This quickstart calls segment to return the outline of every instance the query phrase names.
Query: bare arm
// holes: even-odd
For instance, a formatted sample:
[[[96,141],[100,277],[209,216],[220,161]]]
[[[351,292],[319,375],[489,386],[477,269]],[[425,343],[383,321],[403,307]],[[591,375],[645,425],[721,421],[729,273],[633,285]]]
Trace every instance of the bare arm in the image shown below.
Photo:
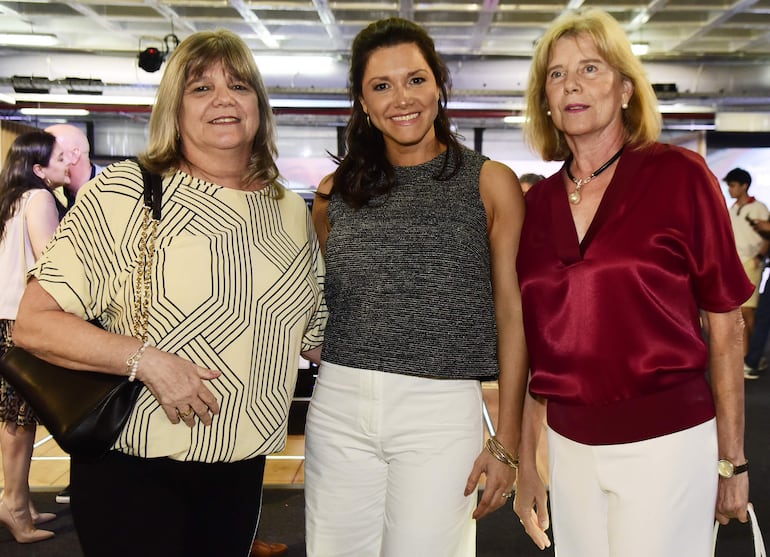
[[[14,343],[50,362],[74,369],[121,375],[128,375],[126,360],[141,346],[141,342],[133,337],[107,332],[62,309],[53,297],[43,289],[37,279],[31,279],[25,291],[18,312],[13,334]],[[203,382],[220,376],[220,371],[204,369],[178,356],[149,347],[141,358],[136,378],[144,382],[161,404],[172,423],[179,423],[177,409],[185,412],[190,405],[204,424],[211,424],[212,414],[219,413],[219,406],[216,398]],[[195,421],[188,419],[186,424],[192,426]]]
[[[44,194],[33,195],[27,204],[24,218],[30,242],[35,259],[38,259],[48,242],[55,232],[58,225],[58,214],[56,208],[55,201],[52,195]],[[30,261],[27,265],[31,265]]]
[[[512,453],[516,453],[519,442],[522,409],[528,370],[521,307],[521,299],[516,271],[516,258],[524,215],[524,202],[521,188],[515,175],[507,166],[489,160],[482,168],[480,180],[480,192],[487,214],[493,291],[498,338],[499,390],[499,405],[496,438]],[[477,459],[466,486],[466,495],[474,489],[482,473],[486,473],[486,484],[483,497],[474,513],[474,518],[478,519],[502,506],[507,500],[502,494],[511,492],[515,478],[515,470],[496,459],[484,449]]]
[[[737,465],[747,462],[744,452],[744,380],[742,372],[743,346],[742,342],[743,326],[740,307],[727,313],[703,312],[708,322],[709,336],[711,386],[715,402],[719,453],[719,458],[725,458]],[[741,522],[748,521],[747,510],[749,487],[748,473],[743,473],[728,479],[720,477],[716,509],[716,516],[720,523],[725,524],[735,517]],[[714,466],[716,476],[716,462]]]
[[[314,199],[312,211],[312,218],[321,249],[322,254],[326,255],[326,245],[329,234],[331,228],[328,217],[328,209],[329,201],[318,195],[316,195]],[[330,194],[333,184],[332,175],[327,175],[318,186],[317,191],[323,194]]]

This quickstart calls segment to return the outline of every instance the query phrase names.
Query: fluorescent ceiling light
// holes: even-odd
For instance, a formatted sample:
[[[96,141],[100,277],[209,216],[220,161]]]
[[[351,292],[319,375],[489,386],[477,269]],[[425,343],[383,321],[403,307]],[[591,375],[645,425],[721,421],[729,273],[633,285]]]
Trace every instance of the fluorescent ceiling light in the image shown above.
[[[5,93],[0,93],[0,102],[7,104],[14,105],[16,104],[16,101],[13,95]]]
[[[48,108],[21,108],[20,113],[24,115],[33,116],[86,116],[90,114],[90,111],[85,109]]]
[[[507,116],[503,118],[503,122],[509,124],[523,124],[525,121],[525,116],[521,115],[510,115],[512,116]]]
[[[45,33],[18,33],[0,32],[0,45],[25,46],[52,46],[58,43],[58,39],[56,35]]]
[[[123,96],[66,94],[15,93],[16,102],[50,103],[73,104],[82,104],[142,106],[152,106],[155,100],[153,96]]]
[[[636,56],[646,55],[649,51],[649,43],[632,43],[632,51]]]

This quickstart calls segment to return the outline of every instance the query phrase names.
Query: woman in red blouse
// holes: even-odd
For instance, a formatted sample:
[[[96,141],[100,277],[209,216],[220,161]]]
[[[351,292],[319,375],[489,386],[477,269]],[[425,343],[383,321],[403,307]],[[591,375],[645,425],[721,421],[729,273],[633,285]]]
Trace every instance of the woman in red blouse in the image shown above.
[[[543,414],[547,412],[553,533],[560,557],[708,557],[714,513],[721,522],[747,519],[748,482],[743,444],[742,324],[739,307],[752,291],[737,256],[726,208],[717,180],[697,153],[657,142],[661,125],[655,94],[622,29],[610,15],[595,9],[570,13],[558,19],[539,42],[534,55],[528,88],[528,140],[545,160],[564,160],[563,168],[530,192],[517,262],[531,370],[530,393],[526,401],[515,509],[528,533],[539,547],[549,546],[546,491],[535,469],[535,448]],[[709,322],[710,338],[703,340],[700,314]]]

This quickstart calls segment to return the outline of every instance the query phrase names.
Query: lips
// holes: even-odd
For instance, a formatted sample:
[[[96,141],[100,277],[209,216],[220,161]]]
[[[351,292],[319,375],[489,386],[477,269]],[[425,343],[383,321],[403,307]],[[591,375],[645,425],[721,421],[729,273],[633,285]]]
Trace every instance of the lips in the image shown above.
[[[570,112],[579,111],[584,110],[588,108],[588,105],[578,104],[570,104],[565,107],[565,111]]]

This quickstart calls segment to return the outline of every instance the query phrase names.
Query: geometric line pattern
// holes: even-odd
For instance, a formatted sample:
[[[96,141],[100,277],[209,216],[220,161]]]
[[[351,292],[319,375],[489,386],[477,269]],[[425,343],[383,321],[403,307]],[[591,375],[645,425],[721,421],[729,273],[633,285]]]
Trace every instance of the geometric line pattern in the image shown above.
[[[151,393],[145,389],[115,448],[142,457],[169,456],[177,459],[209,462],[238,460],[278,451],[283,447],[288,411],[296,380],[300,350],[321,345],[327,312],[323,296],[323,262],[305,201],[288,190],[279,198],[269,191],[249,192],[229,190],[176,171],[163,179],[162,218],[158,228],[148,331],[152,344],[208,368],[221,370],[222,376],[207,384],[220,401],[221,411],[210,427],[171,424]],[[106,329],[129,335],[142,207],[142,177],[136,162],[125,161],[109,166],[86,188],[64,220],[47,252],[40,258],[37,274],[42,284],[64,309],[86,317],[100,316]]]

